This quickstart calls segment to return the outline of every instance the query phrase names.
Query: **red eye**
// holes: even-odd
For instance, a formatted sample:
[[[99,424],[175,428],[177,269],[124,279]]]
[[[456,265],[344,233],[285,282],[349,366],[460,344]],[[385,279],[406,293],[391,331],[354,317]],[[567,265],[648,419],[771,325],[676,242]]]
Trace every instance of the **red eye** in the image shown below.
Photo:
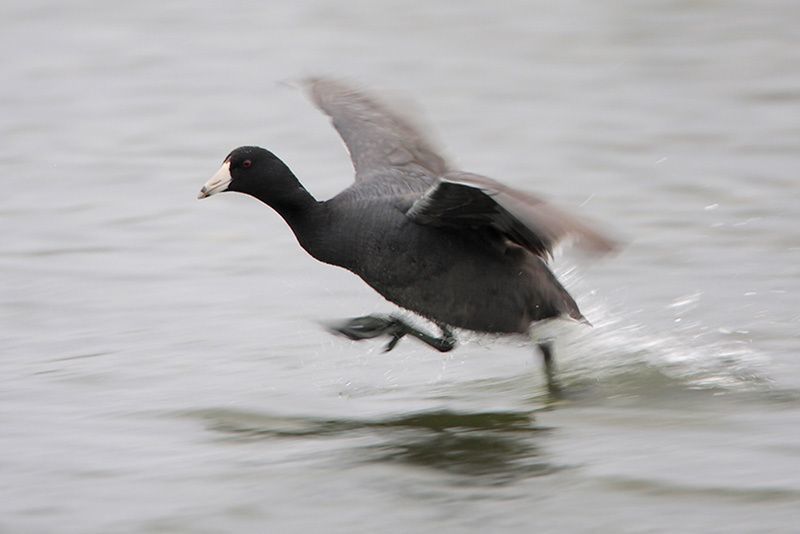
[[[244,160],[242,163],[242,167],[245,169],[247,169],[251,167],[252,165],[252,161],[248,159],[249,160]]]

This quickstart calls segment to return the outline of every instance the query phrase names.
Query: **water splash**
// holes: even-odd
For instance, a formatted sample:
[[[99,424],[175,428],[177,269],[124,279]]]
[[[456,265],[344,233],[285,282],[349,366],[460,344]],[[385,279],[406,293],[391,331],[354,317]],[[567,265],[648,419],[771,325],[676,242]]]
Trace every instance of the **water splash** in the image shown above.
[[[686,319],[686,311],[699,303],[702,294],[694,293],[674,300],[668,307],[675,312],[674,328],[666,333],[655,333],[653,328],[596,304],[589,307],[590,316],[597,318],[594,330],[572,329],[560,339],[566,380],[582,381],[590,376],[593,380],[618,381],[627,384],[634,380],[640,381],[639,388],[676,386],[691,389],[713,390],[719,392],[739,392],[765,389],[771,382],[765,371],[769,362],[765,355],[752,347],[748,340],[736,337],[744,331],[731,331],[732,336],[719,337],[727,331]]]

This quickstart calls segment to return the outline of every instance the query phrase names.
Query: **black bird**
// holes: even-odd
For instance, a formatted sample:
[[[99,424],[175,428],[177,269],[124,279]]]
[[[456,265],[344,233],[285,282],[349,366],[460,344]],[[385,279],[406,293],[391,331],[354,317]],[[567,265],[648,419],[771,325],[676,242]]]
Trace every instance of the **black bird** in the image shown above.
[[[197,198],[204,198],[228,190],[252,195],[277,211],[289,225],[303,248],[317,260],[351,270],[388,300],[439,325],[442,337],[431,336],[395,316],[372,315],[353,319],[331,327],[333,331],[355,340],[389,335],[388,351],[407,333],[444,352],[456,346],[451,327],[489,333],[527,333],[535,322],[563,317],[588,324],[575,302],[546,265],[556,244],[568,236],[595,252],[609,252],[615,243],[588,226],[534,196],[503,185],[489,178],[452,169],[416,126],[369,95],[338,80],[315,78],[306,82],[311,99],[328,116],[348,147],[355,171],[355,183],[328,201],[317,201],[278,157],[263,148],[247,146],[234,149],[225,159],[221,168],[203,187]],[[550,340],[540,340],[549,387],[556,388]]]

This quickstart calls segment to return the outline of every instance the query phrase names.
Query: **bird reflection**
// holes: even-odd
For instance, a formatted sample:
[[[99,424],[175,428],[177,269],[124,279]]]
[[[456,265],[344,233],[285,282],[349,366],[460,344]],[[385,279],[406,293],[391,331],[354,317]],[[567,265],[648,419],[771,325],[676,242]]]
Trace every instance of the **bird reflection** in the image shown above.
[[[451,474],[469,477],[472,482],[482,484],[502,484],[525,478],[549,474],[559,469],[546,461],[537,442],[549,429],[536,426],[533,414],[529,412],[506,412],[460,413],[449,411],[425,412],[378,420],[322,419],[295,417],[282,417],[231,410],[208,410],[191,414],[206,419],[211,429],[239,442],[256,440],[351,437],[374,437],[374,443],[356,447],[348,446],[346,460],[355,464],[376,463],[391,463],[436,470]]]

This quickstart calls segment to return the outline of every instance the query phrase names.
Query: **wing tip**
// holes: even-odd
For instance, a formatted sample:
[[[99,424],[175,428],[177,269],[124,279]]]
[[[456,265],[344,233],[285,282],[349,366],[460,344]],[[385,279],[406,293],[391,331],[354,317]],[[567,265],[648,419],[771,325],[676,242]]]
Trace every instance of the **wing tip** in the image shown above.
[[[616,239],[600,233],[599,231],[587,229],[577,233],[574,237],[576,244],[579,248],[596,256],[606,256],[618,253],[622,248],[622,243]]]
[[[318,107],[327,113],[326,105],[335,99],[345,97],[351,97],[358,95],[364,98],[363,92],[356,83],[340,78],[321,75],[311,75],[300,79],[299,84],[305,91],[312,102]]]

